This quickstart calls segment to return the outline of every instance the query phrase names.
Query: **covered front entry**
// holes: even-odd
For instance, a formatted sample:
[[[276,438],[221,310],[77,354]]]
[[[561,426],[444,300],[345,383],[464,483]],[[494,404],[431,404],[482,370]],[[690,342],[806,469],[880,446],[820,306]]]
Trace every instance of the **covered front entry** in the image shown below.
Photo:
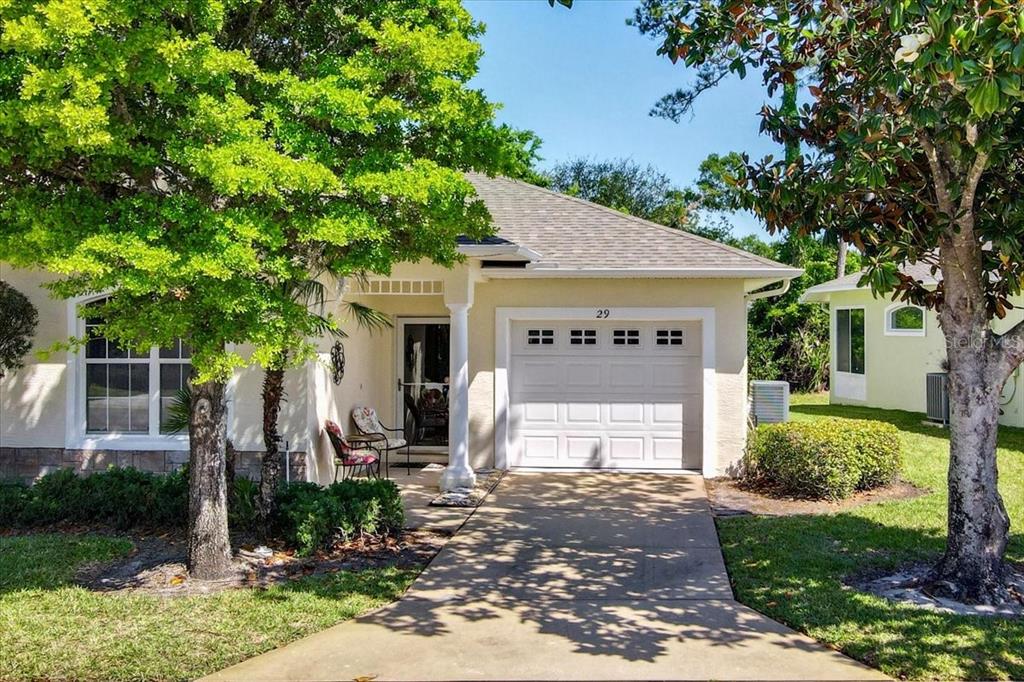
[[[588,318],[577,312],[574,319],[559,319],[556,312],[535,308],[538,319],[510,319],[507,328],[507,465],[512,468],[539,469],[701,470],[704,450],[704,321],[700,319],[672,319],[670,310],[647,313],[627,309],[599,311]]]

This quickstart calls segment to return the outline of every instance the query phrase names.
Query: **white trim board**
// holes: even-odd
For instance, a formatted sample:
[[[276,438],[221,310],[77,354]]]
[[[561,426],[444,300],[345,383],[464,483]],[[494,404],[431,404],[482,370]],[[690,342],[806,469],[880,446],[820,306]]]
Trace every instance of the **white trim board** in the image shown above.
[[[546,320],[668,321],[701,321],[702,347],[702,473],[709,478],[717,474],[717,387],[715,317],[715,308],[666,307],[662,308],[633,307],[598,308],[590,307],[497,307],[495,313],[495,349],[494,392],[495,404],[494,425],[495,466],[500,469],[508,469],[510,446],[508,439],[508,419],[510,403],[508,370],[511,360],[511,325],[513,321]]]

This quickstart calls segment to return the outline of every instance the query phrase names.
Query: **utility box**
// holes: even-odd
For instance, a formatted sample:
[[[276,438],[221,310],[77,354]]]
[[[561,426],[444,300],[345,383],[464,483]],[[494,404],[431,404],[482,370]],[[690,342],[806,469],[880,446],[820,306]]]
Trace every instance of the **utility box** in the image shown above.
[[[752,412],[756,424],[788,422],[789,418],[790,386],[787,381],[752,381]]]

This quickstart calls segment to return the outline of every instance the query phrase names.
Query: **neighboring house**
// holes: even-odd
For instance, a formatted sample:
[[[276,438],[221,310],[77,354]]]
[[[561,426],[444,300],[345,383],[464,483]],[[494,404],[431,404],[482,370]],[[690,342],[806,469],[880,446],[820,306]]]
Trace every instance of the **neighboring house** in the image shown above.
[[[808,288],[801,299],[804,303],[823,303],[829,305],[831,322],[830,403],[926,412],[926,373],[942,372],[946,354],[946,341],[935,312],[885,298],[875,298],[869,288],[858,286],[862,273],[856,273]],[[1004,386],[1001,424],[1024,427],[1024,380],[1018,368]],[[919,263],[904,267],[902,271],[932,288],[937,284],[930,265]],[[1006,319],[995,321],[996,331],[1003,331],[1022,319],[1022,309],[1012,309]],[[1016,300],[1017,306],[1024,306],[1024,301]]]
[[[333,340],[323,340],[321,362],[288,373],[281,429],[292,453],[290,476],[325,482],[334,478],[333,456],[322,426],[330,418],[351,429],[349,415],[355,405],[375,406],[385,423],[404,423],[418,453],[432,453],[465,478],[467,467],[662,470],[695,470],[711,476],[727,472],[743,455],[747,417],[746,316],[748,294],[795,278],[801,271],[730,247],[520,182],[472,175],[471,179],[494,218],[498,234],[483,241],[459,245],[467,260],[450,270],[430,264],[398,265],[389,277],[350,283],[343,295],[391,316],[395,327],[372,335],[346,324],[347,373],[334,385],[327,365]],[[91,470],[118,462],[163,472],[187,460],[186,436],[161,433],[162,413],[188,373],[187,346],[129,357],[98,339],[82,353],[29,358],[27,367],[0,382],[0,474],[28,477],[59,465]],[[261,449],[260,370],[239,371],[229,387],[229,435],[240,455],[242,472],[254,473]],[[32,298],[40,313],[37,349],[87,331],[79,310],[85,300],[55,301],[40,287],[47,275],[5,268],[3,277]]]

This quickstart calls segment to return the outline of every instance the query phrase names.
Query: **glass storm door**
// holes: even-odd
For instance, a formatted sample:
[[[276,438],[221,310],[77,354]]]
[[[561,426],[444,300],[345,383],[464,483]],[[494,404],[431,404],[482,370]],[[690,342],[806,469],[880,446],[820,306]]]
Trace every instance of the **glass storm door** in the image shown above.
[[[407,318],[398,320],[398,386],[397,407],[398,423],[404,426],[406,437],[415,449],[431,451],[446,452],[448,445],[448,401],[450,362],[449,325],[447,318]]]

